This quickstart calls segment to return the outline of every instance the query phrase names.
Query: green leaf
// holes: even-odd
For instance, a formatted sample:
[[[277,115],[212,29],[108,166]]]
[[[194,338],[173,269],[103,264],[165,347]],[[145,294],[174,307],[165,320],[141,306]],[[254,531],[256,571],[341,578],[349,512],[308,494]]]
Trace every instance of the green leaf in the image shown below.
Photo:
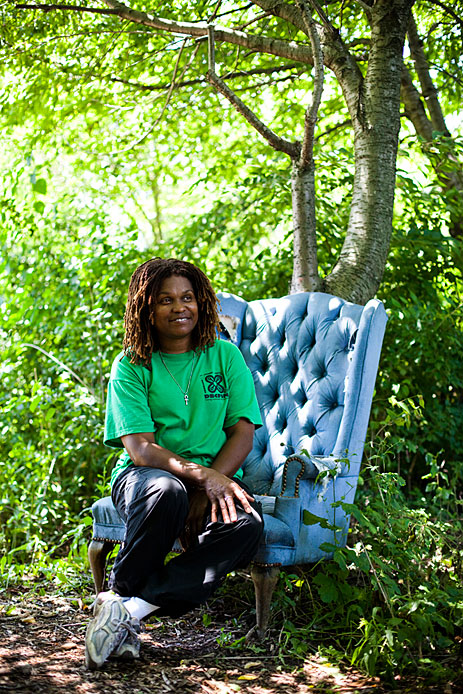
[[[42,399],[42,395],[43,394],[39,393],[30,401],[29,408],[32,413],[35,412],[38,406]]]
[[[314,577],[314,583],[316,584],[318,592],[322,601],[328,604],[329,603],[337,601],[339,594],[335,581],[331,577],[321,573]]]
[[[319,524],[324,529],[336,530],[341,528],[332,524],[325,518],[316,515],[312,513],[307,510],[303,510],[303,523],[306,525],[312,525]]]
[[[41,178],[34,183],[33,183],[32,187],[35,192],[41,194],[41,195],[45,195],[47,191],[47,185],[45,179]]]
[[[314,525],[327,520],[323,518],[312,513],[307,510],[303,510],[303,521],[305,525]]]

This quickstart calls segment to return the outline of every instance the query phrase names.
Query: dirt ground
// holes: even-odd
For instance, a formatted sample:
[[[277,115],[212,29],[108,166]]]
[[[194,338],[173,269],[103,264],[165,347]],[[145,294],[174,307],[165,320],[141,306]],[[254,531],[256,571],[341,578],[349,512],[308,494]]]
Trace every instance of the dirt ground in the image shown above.
[[[220,598],[206,612],[197,610],[184,618],[173,620],[163,619],[150,623],[142,635],[141,658],[134,661],[111,660],[100,671],[90,672],[84,666],[84,635],[90,612],[77,596],[57,596],[50,593],[38,597],[15,588],[0,596],[0,692],[28,694],[60,694],[65,690],[73,694],[111,693],[116,694],[151,694],[161,692],[224,694],[243,692],[250,694],[268,694],[350,693],[435,692],[439,694],[454,694],[463,690],[450,685],[428,686],[423,682],[408,683],[399,681],[392,686],[386,686],[376,678],[368,678],[351,669],[341,670],[314,653],[303,659],[284,658],[276,653],[277,634],[270,635],[264,646],[235,649],[224,647],[228,643],[245,635],[253,616],[238,618]]]

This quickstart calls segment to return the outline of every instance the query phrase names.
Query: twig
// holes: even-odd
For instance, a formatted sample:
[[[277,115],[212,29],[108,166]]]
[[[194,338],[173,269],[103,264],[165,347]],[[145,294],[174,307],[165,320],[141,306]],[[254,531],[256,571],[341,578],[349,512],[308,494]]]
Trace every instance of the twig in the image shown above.
[[[443,75],[450,78],[455,81],[455,82],[461,86],[463,86],[463,81],[457,74],[450,72],[442,67],[433,62],[430,62],[430,67],[434,69],[436,72],[440,72]]]
[[[269,85],[275,85],[290,80],[292,81],[296,79],[301,75],[303,71],[297,73],[288,75],[284,77],[277,79],[265,80],[259,81],[249,84],[246,87],[242,87],[236,90],[237,95],[238,94],[250,91],[257,90],[261,88],[267,87]]]
[[[171,682],[170,681],[164,670],[161,670],[161,675],[163,680],[167,686],[169,691],[174,691],[174,689]]]
[[[47,351],[41,347],[32,343],[23,343],[22,347],[29,347],[35,349],[39,351],[48,357],[53,361],[64,368],[67,372],[71,374],[93,397],[97,400],[94,391],[82,380],[78,374],[77,374],[69,367],[63,362]]]
[[[317,13],[326,29],[327,29],[331,32],[335,32],[334,26],[332,25],[324,11],[316,0],[308,0],[311,5]]]
[[[170,101],[175,85],[175,81],[180,59],[182,55],[185,45],[189,38],[184,38],[180,51],[175,64],[173,76],[165,102],[158,117],[146,132],[136,141],[124,149],[110,153],[113,155],[117,155],[125,153],[142,143],[151,133],[157,126],[161,120]],[[192,55],[195,55],[198,47],[196,47]]]
[[[253,7],[254,3],[250,2],[243,6],[244,7],[239,7],[219,14],[215,14],[216,10],[214,10],[213,14],[209,19],[209,20],[233,14],[244,11],[249,8]],[[217,7],[221,4],[220,0]]]
[[[431,4],[439,6],[442,9],[454,19],[459,24],[462,29],[463,27],[463,20],[454,12],[450,6],[438,0],[428,0]]]
[[[366,555],[371,569],[376,579],[378,587],[393,618],[395,617],[395,614],[391,604],[388,596],[384,589],[382,584],[379,578],[375,568],[372,562],[368,551],[362,540],[361,545]]]
[[[119,35],[123,33],[132,34],[143,34],[144,32],[137,30],[124,30],[126,29],[118,30],[102,29],[100,30],[94,30],[90,31],[88,30],[64,34],[59,34],[45,39],[39,43],[33,45],[34,50],[40,49],[43,46],[50,42],[83,36],[111,34],[112,35],[117,34]],[[28,52],[30,49],[16,50],[13,55],[20,55]]]
[[[83,81],[85,82],[91,78],[93,70],[102,66],[104,60],[110,51],[114,46],[121,35],[125,31],[125,27],[123,27],[117,32],[116,32],[110,36],[104,45],[102,43],[101,53],[96,55],[93,61],[93,64],[90,64],[83,76]]]
[[[327,129],[322,133],[321,134],[316,136],[315,139],[317,141],[331,134],[331,133],[336,131],[349,125],[352,125],[352,119],[348,119],[331,127]]]
[[[119,11],[117,8],[113,9],[107,9],[61,4],[42,4],[39,3],[35,4],[18,4],[14,7],[17,9],[39,9],[44,12],[60,10],[70,10],[78,12],[83,12],[107,15],[118,15]]]
[[[239,26],[239,30],[242,30],[248,27],[255,22],[268,16],[270,16],[270,11],[266,11],[257,15],[252,18],[247,22],[246,23]]]
[[[277,73],[300,68],[300,64],[296,63],[280,66],[274,66],[266,68],[256,68],[252,70],[240,70],[226,73],[219,78],[223,80],[229,80],[241,77],[250,77],[256,75]],[[169,88],[171,83],[166,83],[155,85],[148,85],[120,78],[110,77],[111,82],[121,83],[137,89],[141,91],[162,91]],[[177,81],[175,86],[176,88],[204,83],[206,79],[203,77],[189,80]],[[296,75],[300,75],[299,71]]]
[[[74,633],[68,629],[63,626],[64,625],[56,624],[55,627],[61,629],[72,636],[74,636]]]
[[[208,23],[212,23],[214,19],[216,19],[218,12],[223,0],[218,0],[210,17],[207,18]]]

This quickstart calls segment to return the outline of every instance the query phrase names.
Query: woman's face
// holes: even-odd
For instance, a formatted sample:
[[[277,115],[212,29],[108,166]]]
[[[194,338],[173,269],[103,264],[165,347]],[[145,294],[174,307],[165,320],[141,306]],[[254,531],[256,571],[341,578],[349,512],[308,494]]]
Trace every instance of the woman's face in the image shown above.
[[[163,280],[156,299],[152,321],[155,329],[161,350],[178,353],[187,351],[193,347],[192,334],[198,322],[198,306],[192,285],[188,278],[178,275],[173,275]]]

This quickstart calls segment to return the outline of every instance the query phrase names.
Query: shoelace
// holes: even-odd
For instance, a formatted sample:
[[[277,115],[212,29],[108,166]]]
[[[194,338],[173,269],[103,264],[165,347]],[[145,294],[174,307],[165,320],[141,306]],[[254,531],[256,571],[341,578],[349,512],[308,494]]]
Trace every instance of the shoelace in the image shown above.
[[[111,623],[117,631],[121,627],[126,630],[129,634],[135,638],[137,638],[139,633],[134,625],[131,620],[125,620],[127,621],[116,619],[118,618],[112,618]]]

